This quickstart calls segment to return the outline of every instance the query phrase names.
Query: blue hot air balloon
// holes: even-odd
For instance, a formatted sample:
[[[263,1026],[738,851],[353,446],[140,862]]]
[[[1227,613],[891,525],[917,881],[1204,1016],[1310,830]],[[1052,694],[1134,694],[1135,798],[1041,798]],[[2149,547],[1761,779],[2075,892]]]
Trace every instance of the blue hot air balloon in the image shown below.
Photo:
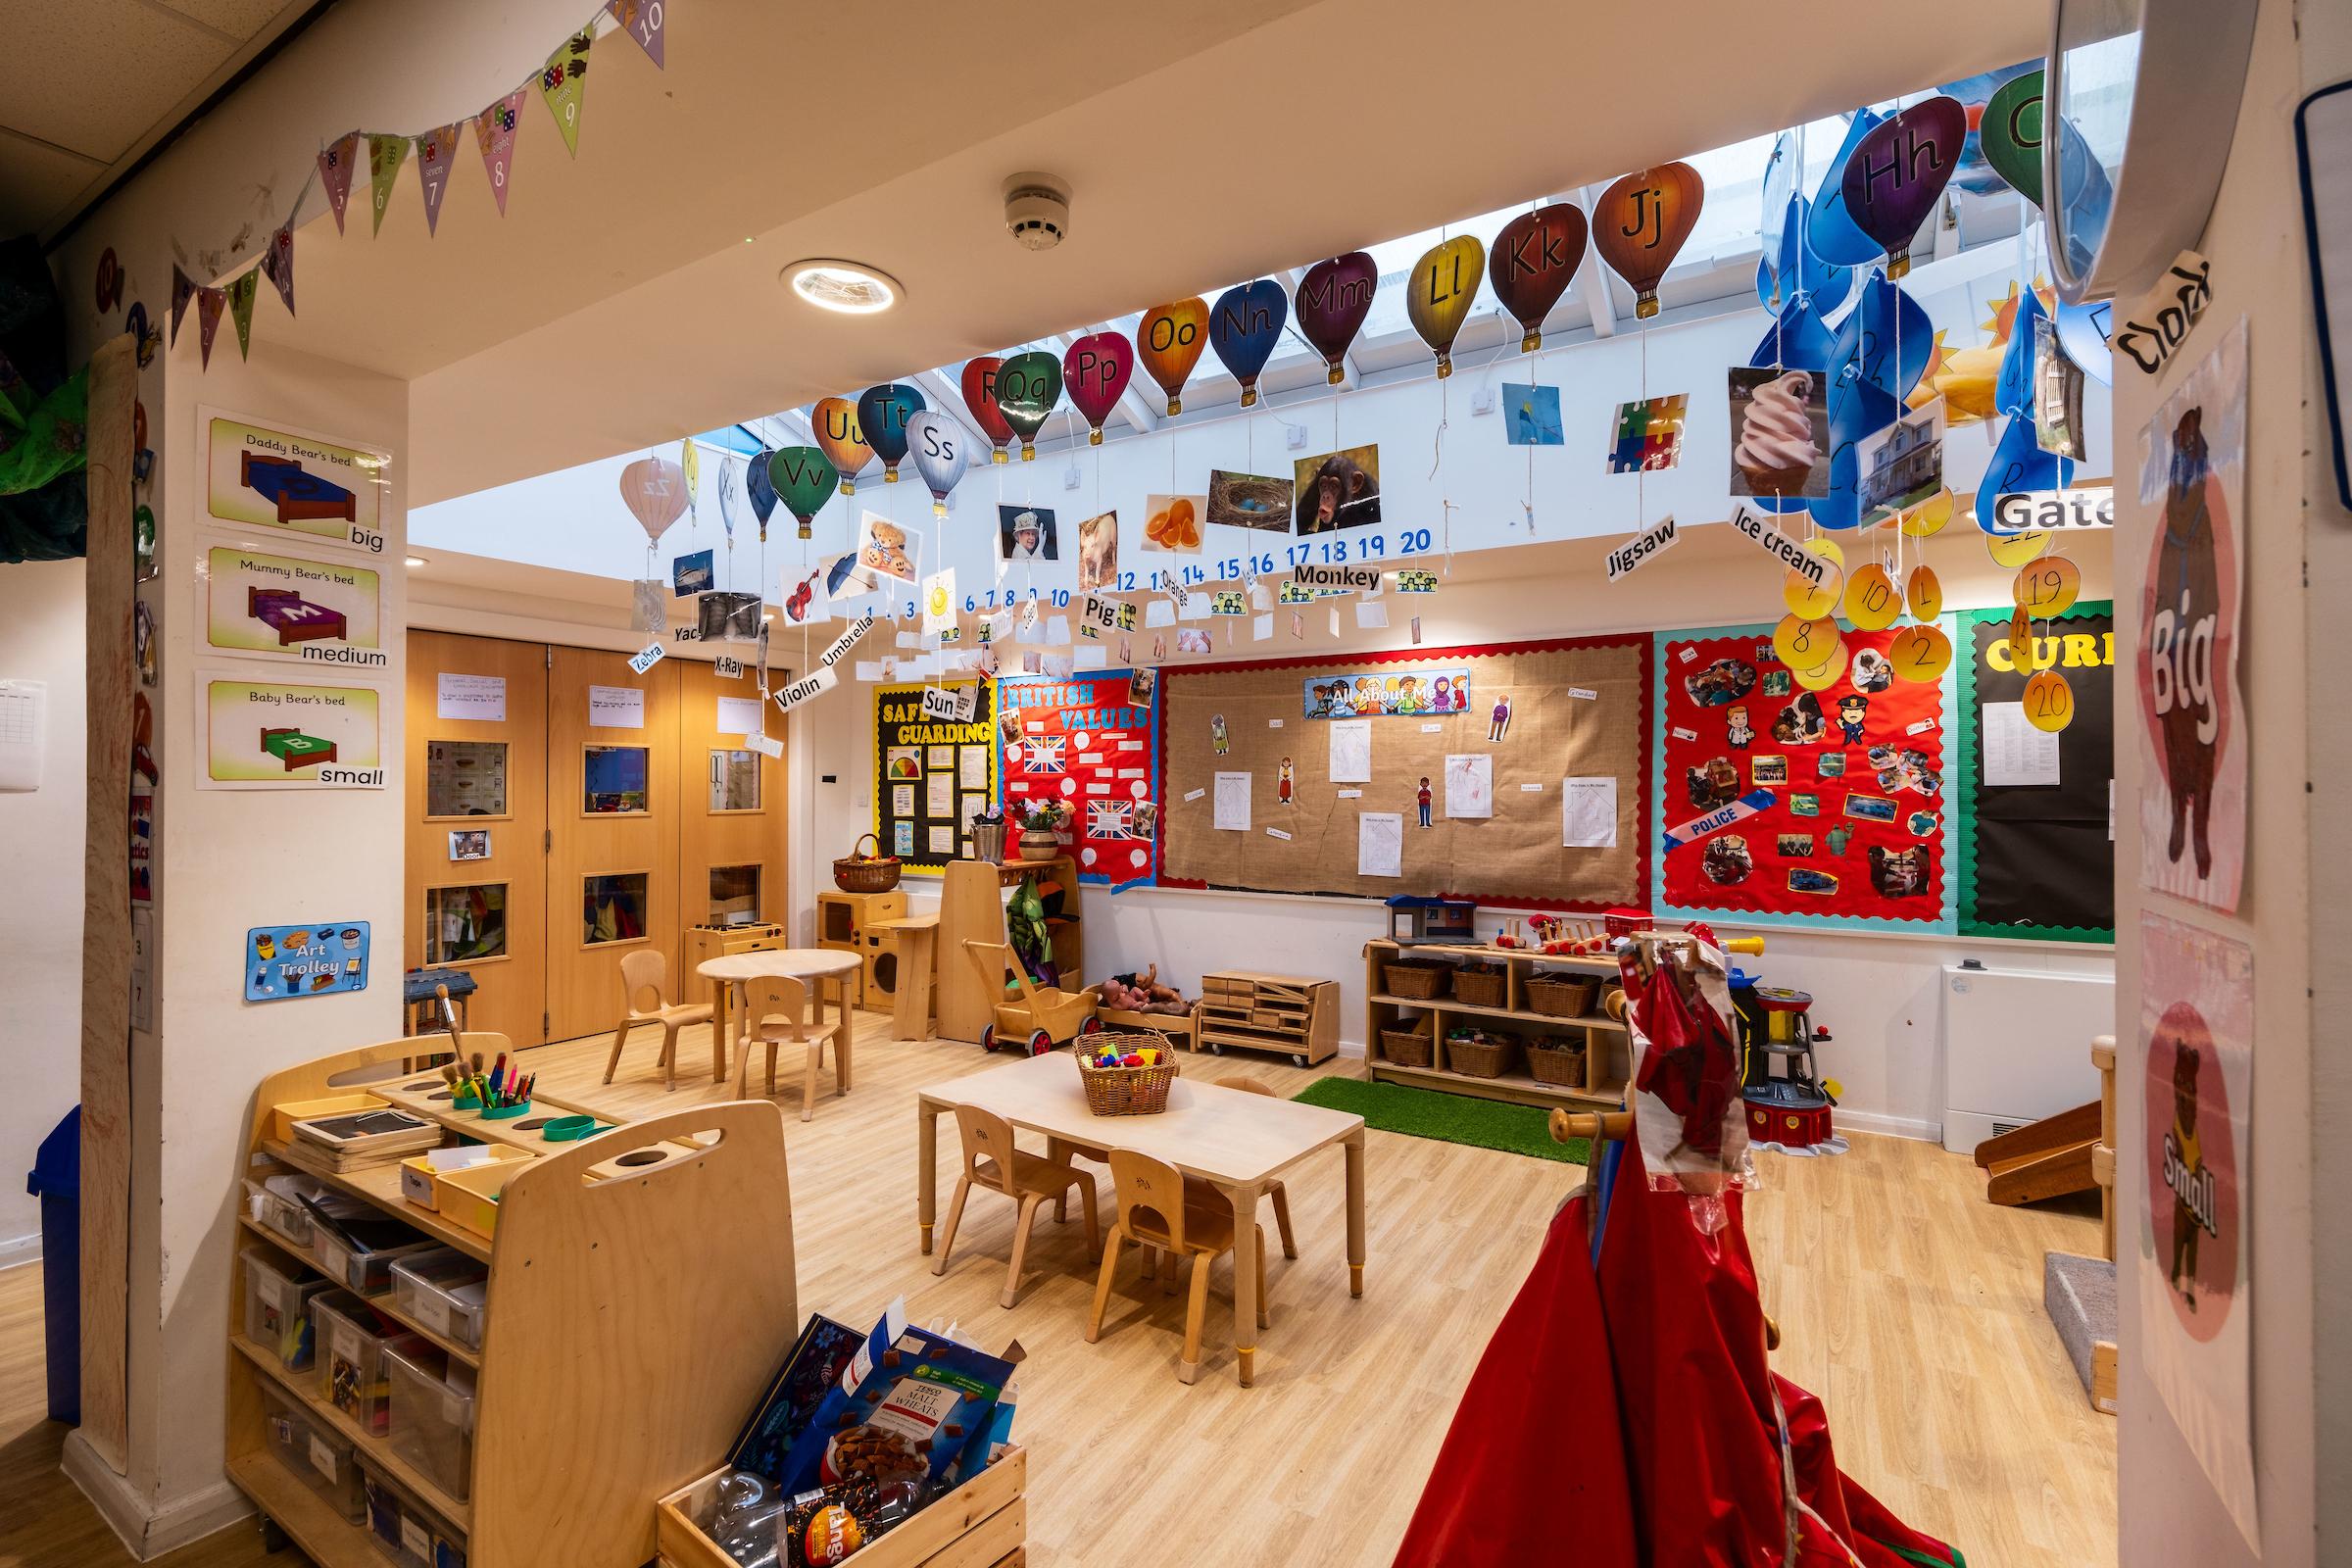
[[[1818,314],[1833,312],[1851,294],[1853,270],[1821,262],[1803,242],[1809,221],[1811,203],[1801,195],[1788,197],[1782,222],[1777,227],[1778,239],[1768,232],[1756,278],[1757,295],[1766,308],[1777,310],[1792,297],[1809,298]]]
[[[1830,491],[1827,497],[1810,499],[1806,504],[1815,520],[1825,529],[1839,530],[1855,528],[1860,522],[1857,449],[1861,440],[1892,424],[1898,414],[1897,400],[1863,374],[1858,354],[1850,352],[1859,345],[1844,342],[1849,354],[1832,366],[1829,393]]]
[[[773,486],[769,466],[773,453],[763,446],[751,460],[744,475],[746,492],[760,529],[764,531],[770,516],[778,504],[778,496]]]
[[[1875,269],[1863,284],[1860,298],[1839,328],[1837,358],[1852,361],[1861,378],[1896,398],[1906,398],[1924,373],[1934,352],[1934,327],[1926,310]]]
[[[1277,345],[1289,316],[1289,301],[1279,283],[1267,278],[1227,290],[1215,302],[1210,313],[1209,343],[1217,358],[1242,386],[1242,407],[1251,407],[1256,403],[1256,380]]]
[[[1856,112],[1840,147],[1831,161],[1814,197],[1805,232],[1807,245],[1818,259],[1833,266],[1861,267],[1876,261],[1884,254],[1884,246],[1863,232],[1846,212],[1842,187],[1843,172],[1856,147],[1886,118],[1865,108]]]
[[[1991,535],[2016,531],[1996,526],[1997,499],[2004,493],[2064,488],[2070,481],[2076,466],[2073,461],[2043,450],[2039,445],[2031,411],[2009,417],[1980,481],[1975,506],[1976,520],[1981,530]]]
[[[926,404],[917,389],[899,382],[869,387],[857,398],[858,419],[868,445],[883,460],[885,482],[897,482],[899,464],[906,457],[908,444],[906,421],[915,414],[925,410]]]
[[[1761,338],[1749,362],[1753,367],[1796,367],[1826,370],[1837,357],[1837,335],[1824,323],[1812,298],[1800,295],[1786,301],[1774,323]]]

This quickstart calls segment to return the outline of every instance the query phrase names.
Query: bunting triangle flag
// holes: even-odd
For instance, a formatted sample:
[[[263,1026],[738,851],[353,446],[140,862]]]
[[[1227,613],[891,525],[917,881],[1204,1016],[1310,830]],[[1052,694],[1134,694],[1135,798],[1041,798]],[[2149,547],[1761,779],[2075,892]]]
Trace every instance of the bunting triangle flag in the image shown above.
[[[347,133],[322,150],[317,157],[320,178],[340,234],[344,232],[346,207],[357,162],[361,133],[355,130]]]
[[[378,234],[386,212],[391,188],[410,149],[411,137],[370,133],[368,137],[373,220],[372,233]]]
[[[576,158],[580,117],[583,105],[589,52],[593,42],[592,26],[570,37],[549,57],[538,78],[539,91],[554,116],[570,154]]]
[[[196,286],[181,267],[174,263],[172,270],[171,309],[172,341],[175,344],[177,331],[183,318],[187,305],[196,292]]]
[[[249,269],[228,286],[228,305],[239,344],[241,359],[249,359],[252,321],[260,279],[259,269]]]
[[[478,145],[499,210],[504,216],[508,195],[508,179],[519,116],[519,107],[524,95],[523,89],[517,89],[484,110],[475,119],[475,128]]]
[[[289,315],[295,314],[294,283],[293,222],[291,217],[272,234],[262,260],[262,269],[278,290]]]
[[[446,195],[458,149],[462,122],[454,122],[416,137],[419,176],[428,227],[428,237],[437,233],[438,215]]]
[[[202,367],[209,368],[209,359],[227,298],[227,292],[220,287],[200,287],[196,293],[196,306],[199,318],[201,358]]]
[[[658,69],[664,69],[665,7],[662,0],[606,0],[606,9],[631,37],[639,43]]]

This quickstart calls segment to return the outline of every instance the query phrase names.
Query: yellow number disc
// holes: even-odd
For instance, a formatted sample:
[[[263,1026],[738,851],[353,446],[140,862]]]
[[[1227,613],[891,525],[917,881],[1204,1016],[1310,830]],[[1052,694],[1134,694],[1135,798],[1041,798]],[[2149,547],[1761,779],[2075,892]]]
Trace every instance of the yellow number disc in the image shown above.
[[[2034,673],[2025,685],[2023,707],[2028,721],[2039,730],[2054,733],[2065,730],[2074,715],[2075,703],[2069,682],[2063,674],[2054,668]]]
[[[1888,660],[1897,678],[1928,684],[1939,679],[1952,661],[1952,647],[1950,641],[1939,627],[1933,624],[1915,624],[1898,631],[1888,647]]]
[[[1948,488],[1899,514],[1899,524],[1903,533],[1912,537],[1929,537],[1940,531],[1950,520],[1954,511],[1955,496]]]
[[[2030,618],[2027,612],[2021,607],[2013,614],[2006,639],[2014,669],[2022,671],[2031,670],[2034,663],[2034,641]]]
[[[1875,631],[1892,624],[1903,609],[1903,595],[1895,588],[1885,566],[1872,563],[1849,574],[1843,599],[1845,616],[1856,628]]]
[[[1848,662],[1848,652],[1841,640],[1835,647],[1830,657],[1819,664],[1809,668],[1794,668],[1791,673],[1795,683],[1807,690],[1816,692],[1825,691],[1844,674]]]
[[[1989,555],[1996,564],[2013,569],[2024,565],[2040,555],[2051,542],[2053,535],[2046,531],[2027,531],[2009,535],[1985,535],[1985,542]]]
[[[1773,640],[1776,653],[1792,669],[1814,668],[1830,657],[1833,649],[1842,649],[1841,633],[1834,621],[1823,617],[1809,618],[1790,613],[1778,623]]]
[[[2045,617],[2063,612],[2077,602],[2081,590],[2082,574],[2079,566],[2072,559],[2062,556],[2044,556],[2020,569],[2013,583],[2013,602],[2036,616]]]
[[[1843,574],[1838,564],[1826,564],[1821,581],[1817,585],[1802,571],[1791,567],[1784,577],[1784,601],[1790,614],[1803,619],[1816,620],[1830,616],[1837,609],[1843,587]]]
[[[1939,579],[1932,567],[1922,564],[1911,571],[1907,580],[1907,601],[1911,615],[1918,620],[1933,620],[1940,614],[1943,601]]]
[[[1841,546],[1836,541],[1826,536],[1804,541],[1803,548],[1825,560],[1841,570],[1844,564],[1844,556]]]

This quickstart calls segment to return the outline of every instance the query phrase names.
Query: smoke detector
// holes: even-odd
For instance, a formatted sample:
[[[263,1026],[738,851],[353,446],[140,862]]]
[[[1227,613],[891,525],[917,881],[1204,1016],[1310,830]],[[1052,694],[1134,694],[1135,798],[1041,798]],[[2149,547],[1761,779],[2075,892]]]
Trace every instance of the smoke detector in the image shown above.
[[[1042,172],[1021,172],[1008,177],[1004,184],[1005,205],[1004,218],[1007,230],[1022,247],[1035,251],[1048,251],[1057,246],[1068,235],[1070,188],[1060,178]]]

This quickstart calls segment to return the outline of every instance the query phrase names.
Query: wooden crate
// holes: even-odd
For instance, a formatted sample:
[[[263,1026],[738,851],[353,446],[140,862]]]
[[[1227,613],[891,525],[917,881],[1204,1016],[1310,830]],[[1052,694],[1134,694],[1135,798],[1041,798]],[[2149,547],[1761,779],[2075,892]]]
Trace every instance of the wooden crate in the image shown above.
[[[1202,1008],[1198,1003],[1184,1014],[1149,1013],[1100,1006],[1097,1015],[1108,1030],[1141,1030],[1158,1033],[1188,1051],[1199,1051]]]
[[[1198,1043],[1216,1054],[1230,1048],[1277,1053],[1291,1057],[1295,1065],[1307,1066],[1327,1059],[1337,1054],[1338,982],[1241,971],[1228,971],[1203,975]]]
[[[983,1473],[940,1498],[854,1554],[861,1568],[1013,1568],[1024,1560],[1026,1532],[1026,1451],[1016,1446]],[[657,1507],[656,1534],[661,1559],[671,1568],[738,1568],[734,1561],[696,1523],[710,1516],[713,1495],[724,1471],[715,1471],[661,1499]]]

